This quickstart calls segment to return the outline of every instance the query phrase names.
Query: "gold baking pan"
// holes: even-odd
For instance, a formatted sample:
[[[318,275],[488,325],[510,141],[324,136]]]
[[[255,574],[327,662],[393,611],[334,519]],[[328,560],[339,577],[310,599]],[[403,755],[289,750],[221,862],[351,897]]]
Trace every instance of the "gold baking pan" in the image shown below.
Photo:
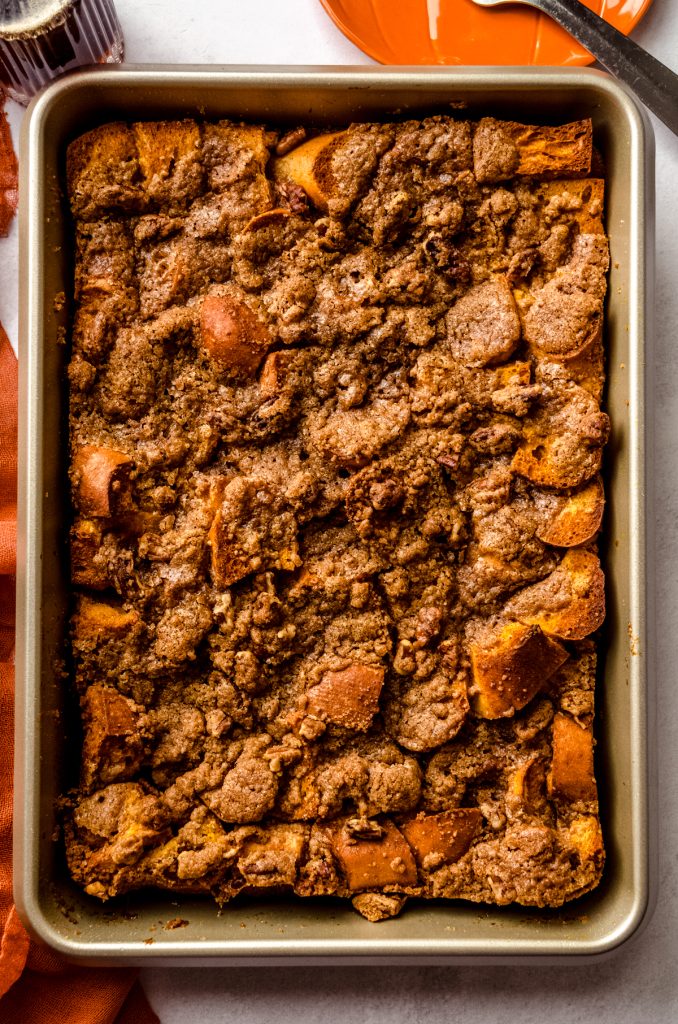
[[[650,386],[653,214],[653,140],[649,124],[629,94],[604,74],[590,70],[373,68],[132,67],[79,72],[58,81],[34,101],[25,119],[21,156],[20,213],[20,397],[16,735],[15,898],[22,919],[34,935],[67,956],[92,962],[145,963],[161,961],[246,963],[503,961],[519,958],[599,958],[638,932],[651,907],[652,829],[648,719],[653,644],[646,483],[651,408]],[[603,882],[595,892],[556,911],[476,905],[459,901],[411,901],[401,918],[371,925],[340,901],[275,898],[233,902],[220,913],[212,901],[147,890],[102,905],[81,892],[68,877],[58,833],[57,797],[76,782],[78,727],[62,669],[68,596],[65,364],[72,274],[72,240],[64,193],[65,150],[69,141],[89,128],[109,120],[196,116],[339,125],[398,112],[448,111],[451,104],[477,117],[488,113],[530,123],[594,118],[595,142],[604,155],[608,179],[607,223],[612,255],[607,320],[608,382],[605,402],[614,428],[607,454],[607,505],[602,551],[608,575],[608,618],[603,634],[597,702],[597,767],[608,859]]]

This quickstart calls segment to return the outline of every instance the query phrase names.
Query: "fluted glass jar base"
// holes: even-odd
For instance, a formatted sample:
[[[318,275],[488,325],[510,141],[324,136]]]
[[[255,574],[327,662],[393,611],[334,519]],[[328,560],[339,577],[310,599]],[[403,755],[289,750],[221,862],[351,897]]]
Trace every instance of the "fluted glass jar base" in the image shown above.
[[[123,60],[124,46],[122,32],[112,0],[43,0],[33,0],[28,4],[17,1],[17,16],[13,23],[5,24],[0,18],[0,83],[12,98],[25,105],[38,91],[57,76],[81,66],[102,63],[119,63]]]

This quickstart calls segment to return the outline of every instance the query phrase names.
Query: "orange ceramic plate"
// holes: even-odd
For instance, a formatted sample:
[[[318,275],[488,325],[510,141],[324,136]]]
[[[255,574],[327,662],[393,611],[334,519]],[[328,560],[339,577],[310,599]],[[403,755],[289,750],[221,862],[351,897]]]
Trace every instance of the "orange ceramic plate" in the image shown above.
[[[591,55],[548,17],[526,7],[483,9],[470,0],[321,0],[326,10],[344,34],[369,55],[384,64],[461,65],[487,64],[494,65],[585,65],[593,62]],[[650,7],[652,0],[583,0],[586,4],[627,35]]]

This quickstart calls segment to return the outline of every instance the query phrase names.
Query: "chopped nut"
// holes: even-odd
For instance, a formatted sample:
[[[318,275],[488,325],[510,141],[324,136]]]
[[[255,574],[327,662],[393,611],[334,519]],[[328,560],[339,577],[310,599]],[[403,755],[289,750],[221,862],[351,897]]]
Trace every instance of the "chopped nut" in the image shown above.
[[[306,139],[306,129],[302,126],[290,130],[283,134],[276,145],[275,152],[277,156],[284,156]]]
[[[375,820],[364,818],[354,818],[346,820],[344,827],[347,834],[350,838],[359,840],[366,839],[381,839],[384,834],[384,830],[380,824]]]
[[[321,720],[312,716],[307,716],[302,721],[299,727],[299,734],[305,739],[312,742],[320,738],[326,730],[326,724]]]

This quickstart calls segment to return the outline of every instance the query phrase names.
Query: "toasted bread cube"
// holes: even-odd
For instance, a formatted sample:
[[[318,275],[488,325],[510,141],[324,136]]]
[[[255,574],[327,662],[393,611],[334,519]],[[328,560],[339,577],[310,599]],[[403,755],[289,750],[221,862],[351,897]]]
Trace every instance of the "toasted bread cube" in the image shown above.
[[[460,859],[468,850],[473,840],[480,830],[482,822],[482,813],[476,808],[460,808],[433,815],[422,814],[400,824],[400,828],[411,847],[419,866],[424,868],[437,867],[444,863],[452,863]]]
[[[97,590],[104,590],[112,584],[106,565],[97,561],[96,556],[101,547],[103,532],[101,523],[95,520],[79,520],[74,525],[71,532],[70,544],[71,564],[71,580],[77,586],[82,586]]]
[[[97,642],[122,636],[139,621],[139,616],[134,610],[126,611],[121,608],[83,596],[79,601],[78,608],[73,620],[74,634],[79,641],[90,641]]]
[[[99,890],[99,879],[116,873],[120,867],[136,864],[149,846],[160,844],[167,833],[149,824],[157,798],[145,792],[142,786],[134,782],[111,783],[79,801],[73,815],[73,821],[77,830],[104,840],[103,844],[87,858],[86,866],[78,865],[77,872],[82,879],[83,867],[89,877],[95,879],[94,890],[87,886],[86,891],[103,899],[116,893],[115,878],[107,892]]]
[[[221,587],[229,586],[253,572],[268,569],[294,570],[301,564],[298,548],[296,519],[286,506],[284,500],[274,492],[267,481],[260,478],[239,476],[228,479],[222,478],[213,480],[210,503],[215,512],[207,540],[211,551],[211,570],[214,584]]]
[[[584,178],[568,180],[553,180],[540,186],[538,193],[546,205],[546,211],[552,206],[559,204],[565,216],[577,224],[580,233],[604,234],[603,218],[605,183],[601,178]]]
[[[519,176],[540,178],[581,177],[590,174],[592,155],[592,122],[587,119],[556,127],[532,126],[484,117],[477,125],[473,142],[474,173],[477,180],[482,183],[497,182]]]
[[[604,855],[604,847],[601,828],[598,818],[592,815],[577,815],[570,823],[568,828],[563,831],[567,842],[577,850],[582,861],[600,860]]]
[[[140,208],[143,198],[138,182],[139,166],[134,136],[130,128],[125,124],[117,122],[103,125],[81,136],[69,145],[67,155],[67,180],[72,212],[81,219],[91,219],[110,209],[129,210]]]
[[[133,463],[129,456],[119,451],[107,447],[94,445],[84,445],[77,450],[73,459],[74,499],[79,510],[86,516],[107,517],[115,515],[126,502],[129,476]]]
[[[194,815],[189,821],[170,842],[151,854],[144,865],[152,870],[165,862],[176,863],[176,875],[180,880],[204,882],[205,877],[226,866],[237,857],[237,845],[213,815],[209,814],[201,820]],[[170,844],[176,844],[173,850]]]
[[[331,844],[346,880],[348,888],[353,891],[390,886],[407,887],[417,885],[417,868],[410,846],[401,832],[390,820],[380,821],[382,832],[381,838],[355,839],[339,825],[328,829]]]
[[[609,419],[600,409],[590,394],[577,384],[569,382],[563,386],[561,394],[550,399],[525,422],[523,429],[524,440],[513,456],[512,469],[537,485],[559,489],[578,487],[599,473],[602,461],[602,451],[609,435]]]
[[[525,440],[515,452],[512,462],[512,470],[540,486],[562,489],[579,486],[600,471],[602,463],[602,444],[598,446],[585,446],[574,433],[564,441],[555,433],[543,433],[538,429],[533,429],[528,425],[524,430]],[[578,449],[578,453],[569,454],[565,448]]]
[[[602,336],[603,306],[607,286],[606,277],[609,266],[609,251],[606,236],[599,234],[578,234],[574,240],[569,261],[558,267],[552,277],[541,287],[535,291],[528,309],[524,314],[523,333],[528,344],[535,353],[565,364],[578,356]]]
[[[342,136],[343,132],[323,134],[310,139],[283,156],[275,158],[272,162],[273,176],[276,181],[290,181],[304,189],[311,200],[320,210],[327,212],[329,200],[332,194],[331,184],[328,173],[328,161],[331,151],[330,146],[332,142]]]
[[[137,724],[136,706],[112,687],[95,684],[87,689],[82,701],[84,734],[82,751],[83,783],[88,789],[96,781],[105,784],[119,781],[134,774],[140,766],[143,753],[140,733]]]
[[[536,536],[545,543],[558,547],[575,547],[586,543],[594,538],[600,529],[605,503],[602,480],[598,477],[582,489],[566,496],[543,492],[535,495],[535,503],[540,516],[540,521],[536,531]]]
[[[379,698],[384,681],[385,671],[383,667],[354,664],[342,670],[326,672],[319,683],[307,693],[308,712],[333,723],[355,731],[368,731],[374,716],[379,711]]]
[[[255,312],[244,302],[230,296],[211,294],[203,300],[200,316],[201,346],[212,362],[220,369],[241,376],[254,376],[273,340],[268,329]]]
[[[222,121],[216,124],[206,122],[203,127],[204,135],[203,144],[204,160],[208,173],[208,186],[210,191],[219,192],[230,189],[237,183],[246,182],[259,183],[262,187],[246,193],[251,216],[252,201],[270,196],[264,176],[265,168],[270,155],[267,143],[268,137],[265,129],[260,126],[238,124]]]
[[[286,824],[259,830],[256,837],[244,843],[238,861],[238,869],[248,885],[255,888],[277,886],[291,887],[295,884],[299,866],[307,841],[308,828],[302,825]]]
[[[154,201],[165,204],[185,204],[199,194],[202,182],[201,149],[200,131],[196,122],[189,120],[184,121],[144,122],[134,123],[133,129],[141,172],[143,176],[145,190]]]
[[[138,510],[133,510],[129,512],[124,512],[117,516],[114,524],[114,528],[117,535],[123,537],[139,537],[146,533],[156,531],[163,517],[161,513]]]
[[[208,535],[208,543],[211,553],[211,571],[213,582],[220,587],[230,586],[246,576],[252,571],[252,559],[235,544],[230,543],[230,532],[222,514],[219,510],[213,520]]]
[[[566,715],[560,713],[555,715],[552,727],[552,760],[548,780],[549,795],[572,801],[592,801],[596,799],[597,793],[593,767],[593,733],[591,728],[582,726]]]
[[[474,713],[479,717],[489,719],[511,716],[526,705],[540,691],[551,676],[568,659],[568,653],[562,645],[545,636],[540,628],[517,622],[505,623],[489,645],[477,642],[470,645],[473,686],[470,692],[471,703]]]
[[[559,357],[552,354],[546,355],[535,353],[534,357],[536,365],[549,363],[558,364],[564,369],[569,379],[592,396],[597,405],[601,403],[604,380],[604,352],[602,331],[595,334],[576,354]]]
[[[473,287],[460,298],[448,313],[447,320],[448,339],[454,356],[466,366],[480,367],[503,362],[510,356],[520,341],[521,331],[520,320],[514,297],[505,277],[497,276]]]
[[[518,592],[505,606],[505,612],[525,624],[539,626],[547,635],[567,640],[579,640],[591,634],[602,625],[605,617],[605,601],[604,578],[598,557],[591,551],[579,548],[569,549],[557,568],[545,579]]]

